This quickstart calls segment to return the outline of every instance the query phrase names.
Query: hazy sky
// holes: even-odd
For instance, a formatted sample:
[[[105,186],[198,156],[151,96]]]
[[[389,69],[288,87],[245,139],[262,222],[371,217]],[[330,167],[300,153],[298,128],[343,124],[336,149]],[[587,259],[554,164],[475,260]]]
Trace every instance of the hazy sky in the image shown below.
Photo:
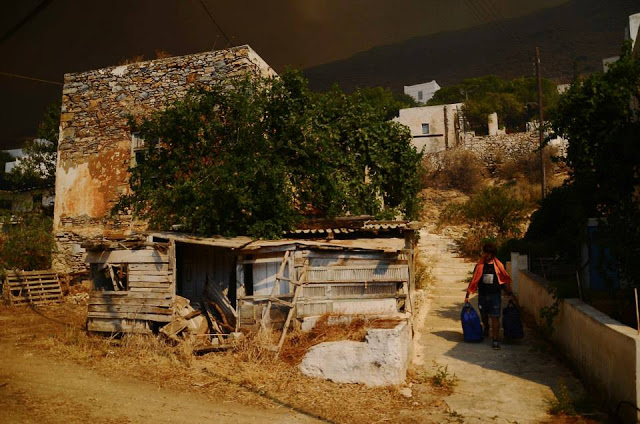
[[[542,8],[560,5],[567,0],[250,0],[219,1],[203,0],[223,30],[232,39],[231,44],[249,44],[278,71],[287,66],[303,68],[343,58],[378,45],[388,44],[435,32],[460,29],[528,14]],[[228,44],[205,12],[200,0],[50,0],[44,8],[0,45],[0,71],[59,81],[65,72],[73,72],[108,66],[139,54],[153,59],[156,48],[176,54],[186,54],[224,47]],[[0,75],[0,91],[3,101],[0,105],[0,147],[15,145],[20,138],[31,136],[45,105],[60,96],[60,87]],[[0,2],[0,33],[4,35],[34,9],[43,0],[22,0]]]

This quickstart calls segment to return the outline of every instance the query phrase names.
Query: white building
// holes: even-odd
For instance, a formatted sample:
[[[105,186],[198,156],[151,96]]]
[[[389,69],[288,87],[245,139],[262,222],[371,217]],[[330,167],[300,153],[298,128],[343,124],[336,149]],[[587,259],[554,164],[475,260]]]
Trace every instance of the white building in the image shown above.
[[[636,43],[638,38],[640,34],[640,13],[636,13],[628,17],[628,23],[625,29],[625,40],[631,40],[631,49],[634,53],[636,50]],[[604,73],[608,71],[611,65],[619,60],[619,56],[616,56],[603,59],[603,67]]]
[[[418,151],[423,151],[426,153],[434,153],[442,151],[455,146],[459,144],[463,125],[462,110],[463,103],[452,104],[401,109],[398,117],[393,120],[409,127],[413,140],[413,144]]]
[[[420,103],[425,103],[431,99],[437,91],[441,88],[435,80],[432,81],[415,85],[408,86],[404,86],[404,93],[410,96],[415,100]]]

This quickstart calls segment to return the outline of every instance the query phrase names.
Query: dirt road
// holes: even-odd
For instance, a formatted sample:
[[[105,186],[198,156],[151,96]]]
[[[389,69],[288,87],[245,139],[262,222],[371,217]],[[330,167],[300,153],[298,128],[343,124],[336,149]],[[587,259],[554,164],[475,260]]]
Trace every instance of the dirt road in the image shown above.
[[[448,373],[459,377],[459,382],[452,394],[444,399],[450,409],[466,423],[534,423],[550,419],[547,413],[549,400],[555,399],[554,390],[561,382],[573,391],[583,392],[581,384],[568,369],[551,355],[546,344],[535,337],[534,332],[526,330],[526,339],[513,344],[503,343],[501,351],[492,351],[490,338],[479,344],[463,342],[460,320],[460,313],[467,284],[463,282],[475,265],[457,257],[452,251],[452,240],[422,230],[419,248],[436,263],[433,272],[436,282],[429,292],[427,306],[418,320],[419,349],[415,352],[417,364],[432,367],[436,364],[447,368]],[[474,297],[472,303],[477,311],[477,301]]]
[[[286,409],[278,410],[268,410],[231,403],[214,403],[204,396],[192,393],[187,394],[159,387],[149,383],[121,377],[105,377],[83,366],[19,351],[6,340],[0,340],[0,421],[4,424],[53,423],[75,424],[80,423],[104,424],[145,423],[174,423],[187,422],[191,424],[208,423],[272,423],[277,422],[304,423],[321,422],[312,418]]]

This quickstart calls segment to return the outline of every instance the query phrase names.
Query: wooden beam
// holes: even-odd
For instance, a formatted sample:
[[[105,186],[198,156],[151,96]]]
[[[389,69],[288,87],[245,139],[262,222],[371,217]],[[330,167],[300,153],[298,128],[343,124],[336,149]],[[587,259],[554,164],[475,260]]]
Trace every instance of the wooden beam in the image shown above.
[[[118,250],[98,252],[88,252],[87,255],[86,262],[99,264],[110,263],[114,264],[121,263],[168,263],[169,259],[167,254],[161,253],[156,250]]]

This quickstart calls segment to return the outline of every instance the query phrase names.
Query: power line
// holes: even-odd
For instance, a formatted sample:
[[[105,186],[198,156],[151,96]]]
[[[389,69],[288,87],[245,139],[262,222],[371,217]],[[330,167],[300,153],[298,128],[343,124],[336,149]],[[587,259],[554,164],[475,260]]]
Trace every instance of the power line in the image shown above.
[[[48,80],[17,74],[16,74],[5,72],[0,71],[0,75],[10,77],[28,80],[45,83],[61,86],[65,85],[64,84],[60,82]]]
[[[0,37],[0,44],[3,43],[17,32],[20,28],[26,24],[52,3],[52,0],[43,0],[29,13],[19,22],[11,28]]]
[[[231,44],[231,40],[224,31],[215,19],[213,15],[205,3],[204,0],[200,0],[200,3],[212,22],[218,30],[223,36],[227,42],[227,46],[228,48]]]

